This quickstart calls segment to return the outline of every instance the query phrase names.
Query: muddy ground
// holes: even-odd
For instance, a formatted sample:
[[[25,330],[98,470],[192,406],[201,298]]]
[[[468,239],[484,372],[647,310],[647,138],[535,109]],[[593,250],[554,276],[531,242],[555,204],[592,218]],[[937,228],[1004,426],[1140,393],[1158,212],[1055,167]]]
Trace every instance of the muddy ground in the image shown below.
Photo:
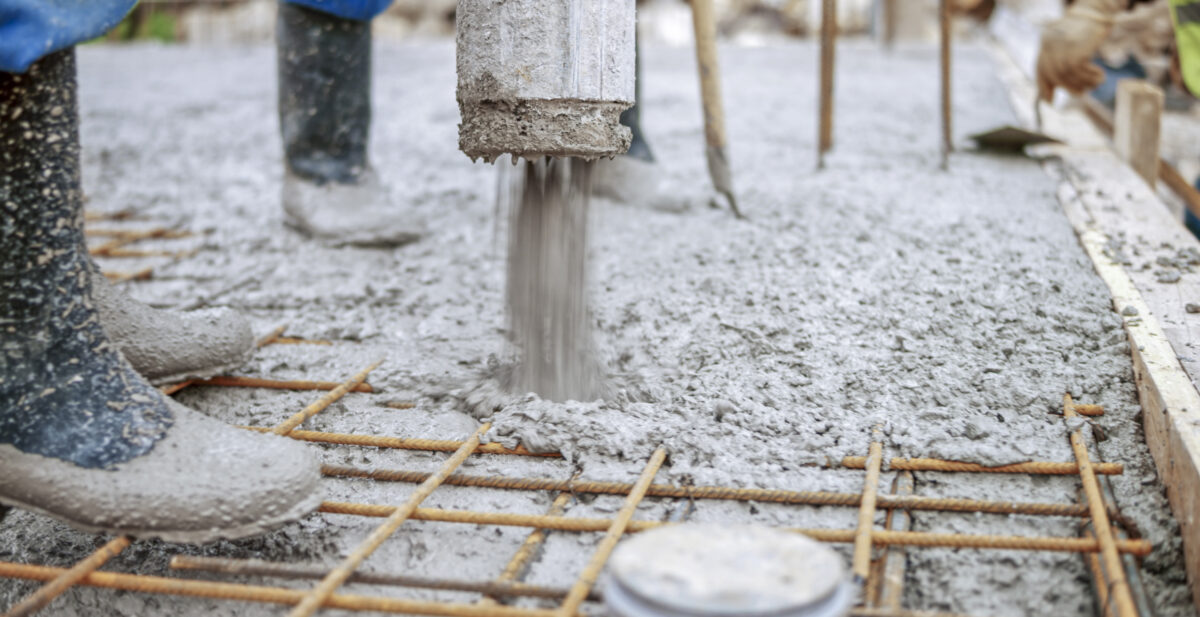
[[[839,48],[836,152],[815,172],[815,47],[810,44],[721,49],[734,175],[748,221],[709,207],[694,61],[689,49],[647,48],[643,115],[675,212],[600,200],[594,207],[594,320],[612,394],[607,401],[555,404],[529,396],[495,396],[495,375],[509,362],[502,305],[505,238],[494,204],[496,169],[471,163],[457,152],[453,46],[448,42],[377,48],[373,158],[400,212],[428,226],[428,239],[398,250],[328,249],[283,229],[272,48],[83,47],[80,52],[84,179],[91,211],[139,208],[148,219],[129,226],[175,223],[204,235],[159,245],[200,248],[177,263],[158,259],[154,280],[128,284],[138,298],[168,306],[205,300],[245,310],[261,334],[285,322],[291,335],[334,340],[333,346],[274,346],[263,349],[239,375],[341,380],[383,355],[388,361],[370,377],[379,394],[351,394],[307,424],[317,430],[450,439],[468,436],[483,416],[492,417],[494,439],[563,451],[568,460],[475,455],[464,472],[629,481],[659,444],[672,453],[658,479],[802,490],[859,491],[862,473],[819,466],[847,455],[865,455],[873,426],[880,429],[888,456],[931,456],[989,463],[1072,459],[1059,409],[1063,392],[1104,407],[1102,458],[1127,465],[1113,483],[1121,506],[1156,547],[1143,568],[1159,616],[1193,615],[1178,534],[1143,442],[1127,344],[1103,283],[1095,276],[1055,198],[1055,184],[1035,161],[968,151],[963,135],[1013,120],[986,51],[959,46],[954,62],[957,140],[964,148],[939,172],[936,49],[902,47],[889,56],[867,43],[847,42]],[[1083,562],[1074,554],[925,549],[909,551],[906,606],[983,615],[1092,615],[1095,607]],[[364,566],[370,570],[483,580],[497,576],[528,530],[411,521]],[[376,520],[318,513],[267,537],[196,548],[139,541],[107,568],[163,575],[170,554],[189,553],[333,564],[377,525]],[[271,615],[284,608],[75,588],[48,610],[48,615]],[[14,511],[0,526],[0,560],[72,564],[102,541],[33,515]],[[916,494],[1053,502],[1077,500],[1076,479],[919,473]],[[318,397],[313,393],[194,388],[179,393],[178,400],[233,423],[271,426]],[[700,501],[692,520],[851,528],[852,509]],[[1073,536],[1080,532],[1074,519],[916,513],[916,530]],[[567,586],[583,565],[600,534],[553,533],[527,580]],[[554,495],[441,488],[426,505],[542,514]],[[328,463],[430,470],[446,455],[323,446],[317,450]],[[328,499],[398,504],[411,485],[328,480]],[[612,516],[620,499],[584,497],[568,506],[569,516]],[[355,592],[471,600],[473,596],[349,586]],[[658,499],[640,509],[638,518],[664,519],[680,504]],[[0,580],[0,607],[31,591],[31,584]],[[108,259],[109,269],[133,271],[142,263]],[[388,408],[388,401],[412,401],[413,409]]]

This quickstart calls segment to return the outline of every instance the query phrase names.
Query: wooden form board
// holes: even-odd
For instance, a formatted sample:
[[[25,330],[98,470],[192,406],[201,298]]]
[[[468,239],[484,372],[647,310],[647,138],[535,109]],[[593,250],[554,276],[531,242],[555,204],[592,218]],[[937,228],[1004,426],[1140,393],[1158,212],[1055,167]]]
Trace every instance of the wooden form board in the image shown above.
[[[1175,516],[1181,527],[1188,575],[1194,601],[1200,609],[1200,393],[1195,385],[1200,374],[1200,316],[1186,313],[1185,307],[1190,301],[1200,305],[1200,273],[1183,274],[1178,282],[1162,283],[1153,265],[1158,257],[1200,250],[1200,241],[1186,231],[1142,178],[1115,155],[1108,142],[1078,109],[1057,109],[1042,105],[1043,129],[1066,143],[1038,147],[1037,153],[1046,155],[1044,168],[1060,181],[1059,198],[1085,250],[1113,296],[1114,308],[1122,315],[1132,351],[1133,367],[1142,410],[1145,437]],[[994,50],[1000,76],[1008,90],[1019,119],[1028,127],[1034,124],[1034,85],[1014,61],[1023,51],[1010,54],[998,44]]]

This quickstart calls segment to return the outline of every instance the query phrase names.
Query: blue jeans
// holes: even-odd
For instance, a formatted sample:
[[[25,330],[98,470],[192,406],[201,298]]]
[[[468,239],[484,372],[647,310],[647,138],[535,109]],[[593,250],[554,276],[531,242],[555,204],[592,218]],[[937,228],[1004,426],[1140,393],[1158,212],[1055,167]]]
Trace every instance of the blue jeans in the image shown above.
[[[23,73],[34,62],[45,55],[102,35],[120,22],[138,0],[0,0],[0,72]]]
[[[33,62],[46,55],[102,35],[117,25],[134,6],[138,0],[0,0],[0,72],[23,73]],[[293,3],[347,19],[362,21],[370,20],[388,7],[392,0],[286,0]]]
[[[290,3],[303,6],[346,19],[365,21],[372,19],[388,8],[393,0],[284,0]]]

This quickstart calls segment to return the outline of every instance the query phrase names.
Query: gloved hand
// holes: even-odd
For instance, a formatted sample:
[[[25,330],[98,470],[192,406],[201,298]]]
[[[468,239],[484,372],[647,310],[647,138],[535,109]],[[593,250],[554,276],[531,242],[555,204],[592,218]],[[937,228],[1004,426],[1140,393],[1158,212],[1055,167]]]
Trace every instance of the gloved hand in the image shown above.
[[[1124,0],[1076,0],[1062,18],[1046,25],[1043,30],[1037,66],[1038,95],[1041,100],[1052,101],[1055,88],[1062,87],[1075,94],[1080,94],[1099,86],[1104,80],[1104,70],[1090,62],[1112,29],[1115,17],[1124,7]]]

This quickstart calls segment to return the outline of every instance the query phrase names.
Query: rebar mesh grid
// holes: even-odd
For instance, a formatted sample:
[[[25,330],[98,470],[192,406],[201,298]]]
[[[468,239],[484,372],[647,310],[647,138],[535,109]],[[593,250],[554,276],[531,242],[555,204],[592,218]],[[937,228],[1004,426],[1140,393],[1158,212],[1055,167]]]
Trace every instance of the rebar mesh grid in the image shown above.
[[[365,381],[379,360],[343,382],[286,382],[248,378],[223,378],[166,386],[169,393],[191,386],[265,387],[328,391],[273,428],[243,427],[312,442],[342,446],[452,452],[435,473],[323,465],[322,474],[331,478],[359,478],[419,485],[399,506],[325,501],[320,513],[386,519],[334,569],[256,560],[176,556],[170,564],[174,570],[318,581],[309,590],[101,571],[103,564],[130,545],[132,539],[118,536],[70,569],[0,562],[0,577],[47,583],[8,611],[5,617],[29,616],[76,584],[142,593],[178,595],[292,606],[291,617],[311,616],[323,608],[390,613],[468,617],[567,617],[579,614],[583,603],[603,601],[594,587],[613,549],[624,535],[674,523],[633,518],[645,499],[725,500],[767,502],[788,505],[850,507],[858,509],[858,524],[852,529],[788,529],[823,542],[853,544],[852,572],[863,593],[852,614],[861,617],[955,617],[951,613],[903,610],[904,551],[912,547],[951,547],[994,550],[1066,551],[1083,554],[1105,615],[1135,617],[1143,613],[1127,579],[1137,574],[1132,558],[1150,554],[1151,544],[1120,528],[1126,524],[1096,474],[1122,474],[1120,464],[1091,462],[1080,427],[1069,436],[1076,461],[1058,462],[1037,461],[995,468],[935,459],[885,459],[884,444],[874,431],[866,457],[847,457],[839,468],[865,471],[862,493],[653,484],[668,454],[660,447],[646,463],[635,483],[520,478],[455,473],[471,455],[520,456],[536,461],[560,456],[480,442],[490,426],[484,423],[467,441],[433,440],[304,431],[299,426],[350,392],[373,392]],[[485,582],[356,572],[360,564],[409,519],[462,524],[529,527],[529,535],[496,578]],[[913,471],[953,473],[1018,473],[1030,475],[1078,474],[1083,484],[1078,503],[1036,503],[914,496]],[[1083,534],[1076,537],[993,535],[909,531],[912,511],[1007,514],[1078,518],[1087,524]],[[530,562],[551,532],[604,532],[602,540],[570,588],[545,587],[521,582]],[[443,485],[557,493],[547,513],[536,515],[420,507],[426,498]],[[475,603],[433,601],[338,593],[344,583],[457,591],[479,595]],[[582,518],[563,515],[573,497],[584,493],[623,496],[623,505],[613,518]],[[1097,405],[1077,405],[1065,395],[1062,408],[1065,419],[1104,413]],[[328,343],[285,338],[282,326],[259,341],[259,346],[283,343]],[[516,607],[503,604],[518,597],[557,602],[553,608]],[[898,472],[892,492],[879,492],[883,470]],[[874,524],[876,509],[888,512],[882,529]]]
[[[89,240],[88,251],[93,258],[135,259],[164,258],[173,261],[193,256],[198,248],[170,250],[157,248],[135,248],[131,245],[153,240],[175,240],[195,237],[191,231],[171,227],[155,226],[138,228],[126,224],[131,222],[146,220],[132,209],[109,212],[86,212],[84,216],[85,222],[84,237]],[[148,280],[154,276],[155,265],[127,271],[113,271],[105,269],[103,273],[106,278],[116,283],[134,280]]]

